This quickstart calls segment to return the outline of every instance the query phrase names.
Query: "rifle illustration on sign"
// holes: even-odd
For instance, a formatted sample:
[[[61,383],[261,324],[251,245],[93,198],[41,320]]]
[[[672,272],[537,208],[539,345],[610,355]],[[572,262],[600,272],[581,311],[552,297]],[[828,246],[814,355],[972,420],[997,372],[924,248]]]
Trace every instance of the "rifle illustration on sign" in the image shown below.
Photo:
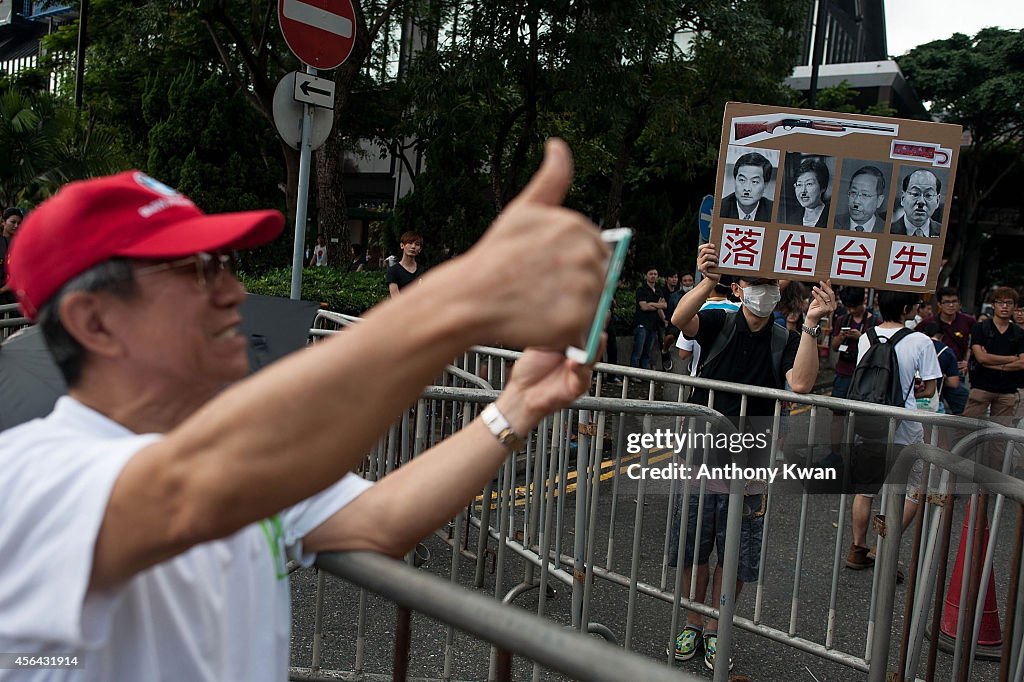
[[[805,128],[819,131],[836,132],[844,132],[850,129],[859,130],[879,131],[894,136],[897,132],[896,126],[886,126],[862,124],[843,121],[817,120],[806,118],[784,118],[774,121],[750,122],[734,122],[735,139],[739,140],[761,133],[774,133],[780,126],[787,132],[797,128]]]

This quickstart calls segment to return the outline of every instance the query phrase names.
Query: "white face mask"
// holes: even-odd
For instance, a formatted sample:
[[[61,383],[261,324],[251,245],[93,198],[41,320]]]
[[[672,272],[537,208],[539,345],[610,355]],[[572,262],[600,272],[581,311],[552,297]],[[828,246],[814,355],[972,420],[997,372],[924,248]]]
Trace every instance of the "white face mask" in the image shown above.
[[[684,293],[688,293],[690,291],[694,288],[693,285],[683,285],[682,284],[681,289]]]
[[[770,316],[778,303],[781,299],[781,293],[778,285],[753,285],[742,289],[742,300],[743,306],[751,311],[756,317],[763,318]]]

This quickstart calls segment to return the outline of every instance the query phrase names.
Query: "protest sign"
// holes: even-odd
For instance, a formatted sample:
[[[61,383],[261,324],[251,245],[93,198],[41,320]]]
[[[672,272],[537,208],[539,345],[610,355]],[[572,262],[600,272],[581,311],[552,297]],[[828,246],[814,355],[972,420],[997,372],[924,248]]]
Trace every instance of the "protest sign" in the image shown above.
[[[962,132],[959,125],[728,102],[725,112],[717,178],[711,241],[719,247],[719,272],[739,275],[755,273],[762,277],[816,281],[830,278],[834,283],[930,293],[936,286],[948,226],[950,206]]]

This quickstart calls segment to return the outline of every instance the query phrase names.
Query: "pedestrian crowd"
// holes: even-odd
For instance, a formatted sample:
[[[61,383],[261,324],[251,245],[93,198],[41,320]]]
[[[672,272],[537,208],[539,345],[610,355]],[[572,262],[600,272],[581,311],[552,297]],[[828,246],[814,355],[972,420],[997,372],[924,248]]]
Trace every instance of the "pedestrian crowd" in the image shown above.
[[[667,269],[662,283],[656,267],[647,268],[637,292],[630,365],[649,369],[661,350],[661,369],[745,385],[810,392],[819,378],[819,357],[832,357],[831,396],[969,417],[988,417],[1006,424],[1024,417],[1024,306],[1019,306],[1021,293],[1011,286],[997,286],[988,295],[992,315],[979,320],[962,311],[958,289],[941,286],[927,303],[918,293],[870,290],[857,286],[841,286],[834,292],[828,281],[809,287],[799,282],[714,273],[717,257],[713,243],[699,249],[697,271],[703,277],[695,287],[689,274],[684,290],[676,270]],[[867,538],[874,499],[885,480],[892,461],[888,418],[859,418],[851,435],[845,413],[833,409],[828,454],[815,464],[843,471],[843,442],[851,443],[849,484],[854,495],[852,510],[852,540],[844,564],[851,570],[872,568],[877,552]],[[692,495],[685,510],[677,494],[669,545],[674,549],[668,564],[678,565],[674,552],[684,514],[688,515],[683,585],[691,584],[698,524],[696,599],[717,605],[722,595],[721,563],[709,572],[711,550],[724,551],[729,482],[709,481],[704,496]],[[735,596],[758,576],[765,490],[746,485]],[[674,658],[687,661],[701,652],[708,669],[714,668],[717,644],[717,621],[688,610],[687,623],[676,639]],[[771,428],[775,401],[749,396],[741,424],[741,395],[717,391],[711,407],[751,433]],[[913,520],[922,487],[923,463],[918,459],[908,478],[902,523],[905,529]],[[925,429],[919,422],[899,421],[891,441],[897,449],[924,441]],[[768,451],[748,451],[744,465],[768,464]],[[709,405],[709,391],[696,387],[688,402]],[[671,339],[679,354],[673,358],[666,354]]]

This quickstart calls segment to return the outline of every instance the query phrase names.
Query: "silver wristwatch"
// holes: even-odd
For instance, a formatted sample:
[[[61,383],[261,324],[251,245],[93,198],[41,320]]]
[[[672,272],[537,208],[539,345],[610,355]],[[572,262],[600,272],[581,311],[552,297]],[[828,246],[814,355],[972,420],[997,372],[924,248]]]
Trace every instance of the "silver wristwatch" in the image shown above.
[[[819,324],[812,328],[805,325],[800,325],[803,332],[808,334],[813,338],[818,338],[822,335],[822,330],[820,324]]]

